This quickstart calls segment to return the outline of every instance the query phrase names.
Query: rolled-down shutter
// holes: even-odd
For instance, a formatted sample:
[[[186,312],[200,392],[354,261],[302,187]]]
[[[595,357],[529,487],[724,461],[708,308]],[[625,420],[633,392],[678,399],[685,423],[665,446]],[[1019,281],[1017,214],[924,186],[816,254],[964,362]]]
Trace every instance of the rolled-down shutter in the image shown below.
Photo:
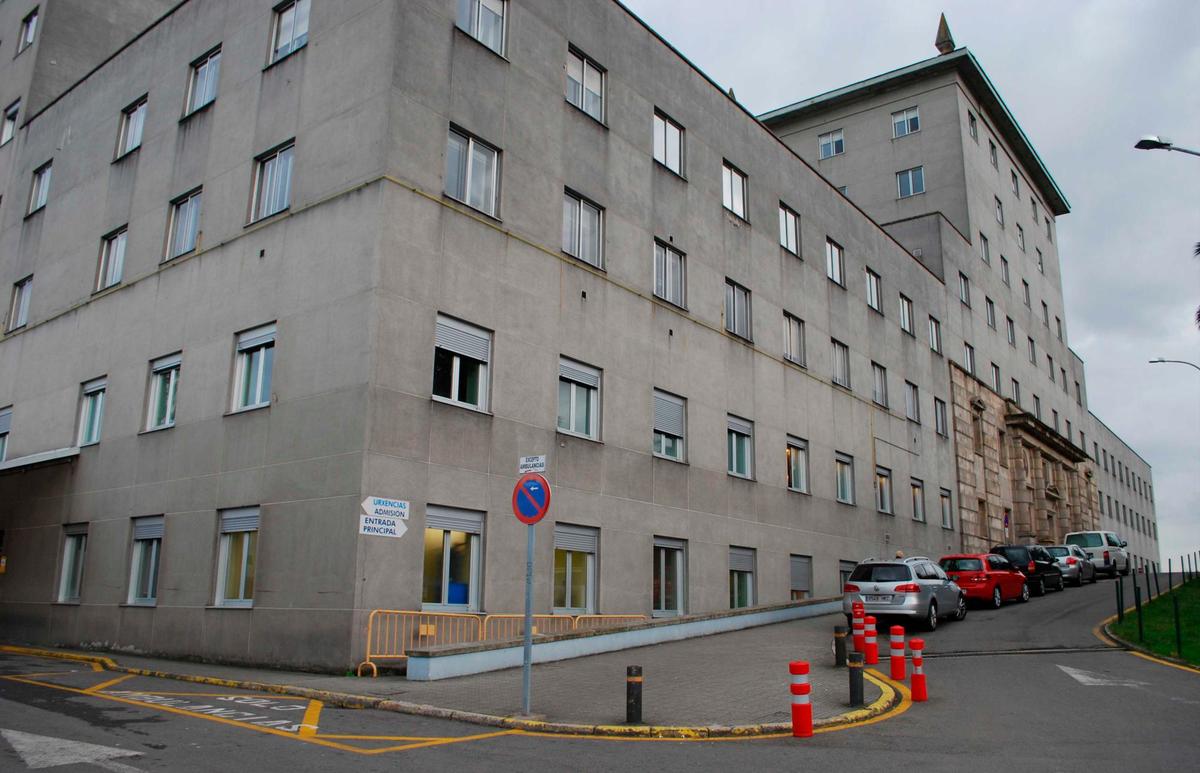
[[[221,516],[221,533],[252,531],[259,529],[259,507],[249,507],[222,511]]]
[[[481,534],[483,525],[483,514],[476,511],[433,505],[426,505],[426,527],[454,531],[476,534]]]
[[[729,570],[750,572],[754,572],[755,556],[755,551],[752,549],[731,547],[729,554]]]
[[[732,415],[728,415],[728,428],[743,435],[752,435],[752,423],[744,419]]]
[[[178,367],[181,365],[182,356],[180,352],[176,354],[167,356],[154,361],[152,364],[152,370],[156,373]]]
[[[75,524],[69,524],[64,526],[64,534],[69,536],[76,535],[85,535],[88,533],[89,523],[77,523]]]
[[[0,410],[0,434],[10,433],[11,419],[12,413],[11,409]]]
[[[256,348],[274,341],[276,334],[276,327],[274,323],[262,327],[247,331],[238,335],[237,348],[238,352]]]
[[[133,540],[162,539],[164,534],[164,520],[163,516],[152,516],[133,519]]]
[[[436,324],[435,339],[435,346],[483,362],[489,362],[490,352],[490,335],[481,329],[443,317],[439,317]]]
[[[560,358],[560,378],[595,389],[599,389],[600,379],[599,372],[587,366]]]
[[[686,542],[683,540],[672,538],[655,536],[653,539],[653,543],[655,547],[659,547],[682,550],[685,549]]]
[[[654,430],[676,437],[685,437],[685,418],[684,403],[682,399],[656,391],[654,395]]]
[[[594,554],[598,552],[599,529],[575,526],[564,524],[555,524],[554,537],[555,548],[560,549]]]
[[[811,579],[812,573],[811,562],[811,558],[807,556],[792,555],[790,558],[791,576],[791,590],[799,590],[807,592],[811,591]]]

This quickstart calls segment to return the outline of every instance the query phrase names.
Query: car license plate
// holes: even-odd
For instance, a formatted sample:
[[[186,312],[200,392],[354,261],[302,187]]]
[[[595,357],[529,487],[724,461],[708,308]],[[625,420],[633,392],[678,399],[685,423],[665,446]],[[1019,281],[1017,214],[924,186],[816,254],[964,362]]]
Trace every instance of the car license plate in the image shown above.
[[[889,603],[892,599],[891,595],[866,595],[864,598],[866,602],[873,603]]]

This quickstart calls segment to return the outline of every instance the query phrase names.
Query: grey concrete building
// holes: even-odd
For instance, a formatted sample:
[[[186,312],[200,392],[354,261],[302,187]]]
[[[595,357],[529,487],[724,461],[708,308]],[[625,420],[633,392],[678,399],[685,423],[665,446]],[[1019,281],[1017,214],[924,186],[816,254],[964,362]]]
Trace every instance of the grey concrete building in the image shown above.
[[[952,374],[974,346],[974,379],[992,362],[1042,402],[1040,422],[1060,411],[1066,447],[1084,447],[1085,391],[1064,392],[984,322],[985,296],[1009,314],[1082,386],[1082,365],[997,274],[977,257],[978,200],[930,212],[872,207],[840,182],[774,121],[764,126],[618,3],[450,0],[195,0],[178,4],[21,121],[14,140],[0,150],[0,283],[13,289],[0,348],[0,553],[0,615],[7,638],[319,668],[344,668],[360,659],[370,609],[514,613],[522,606],[524,528],[509,511],[519,457],[546,453],[554,504],[537,537],[535,605],[538,612],[673,615],[836,594],[854,561],[899,550],[937,555],[963,546],[959,430]],[[1021,193],[1055,216],[1066,208],[987,104],[975,110],[1026,176]],[[1039,229],[1046,274],[1017,263],[1011,228],[994,230],[997,246],[1062,318],[1057,252]],[[919,143],[964,132],[960,87],[948,85],[922,110]],[[360,504],[369,496],[409,503],[400,537],[363,533]],[[993,170],[958,144],[933,151],[965,180]],[[970,273],[970,306],[961,301],[958,272]]]

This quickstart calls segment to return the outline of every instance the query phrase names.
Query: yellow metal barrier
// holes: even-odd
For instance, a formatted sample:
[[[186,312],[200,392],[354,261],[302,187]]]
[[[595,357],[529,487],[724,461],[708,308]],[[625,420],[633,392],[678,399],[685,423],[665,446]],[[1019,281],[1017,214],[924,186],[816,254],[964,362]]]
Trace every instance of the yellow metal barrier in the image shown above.
[[[466,614],[393,610],[373,610],[368,618],[366,658],[357,668],[358,675],[362,676],[364,668],[370,666],[373,676],[377,676],[376,660],[406,660],[408,651],[418,647],[473,642],[481,640],[481,622],[479,616]]]
[[[501,641],[522,638],[524,633],[524,615],[514,614],[492,614],[483,619],[481,641]],[[574,628],[574,618],[567,616],[538,614],[533,616],[533,635],[550,635],[571,632]]]
[[[573,630],[588,630],[647,621],[646,615],[597,615],[580,615],[575,618]]]

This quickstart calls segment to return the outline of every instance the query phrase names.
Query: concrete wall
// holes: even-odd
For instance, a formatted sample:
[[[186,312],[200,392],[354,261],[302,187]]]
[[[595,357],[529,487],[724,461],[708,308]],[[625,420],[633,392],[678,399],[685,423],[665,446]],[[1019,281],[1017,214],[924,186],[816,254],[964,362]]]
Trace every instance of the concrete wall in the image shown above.
[[[1164,565],[1168,557],[1172,557],[1172,546],[1160,546],[1158,539],[1152,472],[1151,466],[1094,414],[1089,416],[1093,440],[1089,442],[1089,453],[1097,455],[1093,461],[1097,494],[1104,500],[1099,528],[1114,531],[1129,543],[1128,550],[1140,566],[1144,562],[1153,562]]]

